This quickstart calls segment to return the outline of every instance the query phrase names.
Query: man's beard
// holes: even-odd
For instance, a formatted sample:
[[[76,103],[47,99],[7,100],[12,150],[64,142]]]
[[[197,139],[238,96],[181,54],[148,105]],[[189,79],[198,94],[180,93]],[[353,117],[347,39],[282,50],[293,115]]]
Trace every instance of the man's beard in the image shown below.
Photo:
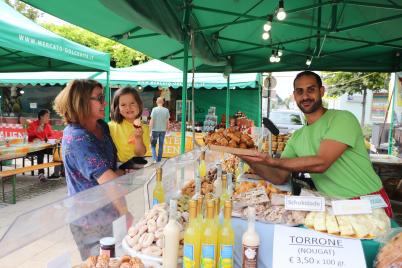
[[[305,114],[309,114],[313,113],[319,109],[321,106],[322,108],[322,98],[320,98],[315,102],[314,102],[312,106],[308,109],[305,109],[302,105],[302,100],[299,104],[298,102],[297,105],[301,111]],[[309,100],[306,101],[311,101]],[[306,100],[304,100],[305,102]]]

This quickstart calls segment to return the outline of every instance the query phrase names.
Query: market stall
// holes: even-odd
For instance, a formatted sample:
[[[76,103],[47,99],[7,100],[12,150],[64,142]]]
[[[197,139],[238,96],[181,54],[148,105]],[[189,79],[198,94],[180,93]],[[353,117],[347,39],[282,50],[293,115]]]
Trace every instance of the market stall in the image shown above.
[[[154,165],[124,176],[106,184],[88,190],[19,216],[0,240],[0,266],[22,267],[22,265],[33,267],[72,267],[83,262],[80,257],[68,225],[103,207],[113,200],[124,198],[128,205],[129,211],[134,217],[132,228],[136,228],[146,218],[152,213],[157,181]],[[315,231],[318,227],[314,223],[311,227],[301,215],[308,215],[308,212],[301,211],[289,214],[286,218],[275,216],[277,212],[268,209],[272,214],[267,214],[263,219],[257,209],[255,229],[260,238],[258,261],[259,267],[287,267],[283,265],[290,262],[306,262],[303,267],[311,267],[311,263],[327,262],[326,267],[371,267],[381,244],[368,234],[374,230],[368,229],[365,234],[357,233],[361,238],[348,239],[335,234],[330,235]],[[214,181],[220,178],[218,168],[222,168],[223,172],[237,170],[236,161],[229,160],[231,157],[220,152],[207,151],[205,159],[200,161],[200,151],[194,151],[169,159],[162,164],[161,180],[165,194],[165,201],[176,200],[184,231],[188,217],[188,208],[184,200],[190,200],[191,194],[186,189],[197,177],[197,170],[203,172],[202,166],[204,161],[207,176],[201,187],[203,194],[214,193]],[[134,230],[128,229],[124,215],[111,223],[115,240],[116,256],[120,258],[124,255],[133,255],[143,262],[146,267],[160,267],[161,255],[155,256],[165,249],[155,240],[149,242],[153,250],[143,250],[141,255],[127,244],[139,242],[127,241],[128,237]],[[240,267],[243,259],[241,238],[247,229],[247,220],[233,212],[231,222],[235,231],[233,267]],[[238,199],[245,194],[250,194],[249,190],[258,190],[258,182],[234,180],[232,194],[233,208],[239,207]],[[283,194],[289,197],[293,196],[285,188],[264,184],[264,191],[277,206],[281,206],[277,197]],[[305,239],[312,241],[320,241],[321,245],[310,248],[306,246]],[[391,233],[390,227],[379,215],[376,221],[383,222],[386,233]],[[168,213],[168,207],[162,212],[157,205],[159,213]],[[291,238],[300,237],[295,240],[292,247]],[[197,187],[192,189],[192,194],[196,194]],[[341,247],[332,243],[341,243]],[[220,161],[224,155],[225,162]],[[248,200],[255,203],[257,199]],[[190,198],[184,198],[188,193]],[[304,239],[302,244],[298,239]],[[162,222],[167,223],[166,217]],[[282,208],[281,213],[287,211]],[[374,213],[371,217],[377,217]]]

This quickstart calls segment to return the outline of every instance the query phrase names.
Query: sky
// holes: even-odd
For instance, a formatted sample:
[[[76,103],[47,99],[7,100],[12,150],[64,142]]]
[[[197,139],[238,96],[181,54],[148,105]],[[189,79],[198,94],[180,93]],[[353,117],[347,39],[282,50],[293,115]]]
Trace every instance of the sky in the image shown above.
[[[42,13],[42,15],[38,18],[38,22],[41,23],[50,23],[58,25],[69,24],[69,23],[62,20],[49,14],[45,13],[41,11]]]

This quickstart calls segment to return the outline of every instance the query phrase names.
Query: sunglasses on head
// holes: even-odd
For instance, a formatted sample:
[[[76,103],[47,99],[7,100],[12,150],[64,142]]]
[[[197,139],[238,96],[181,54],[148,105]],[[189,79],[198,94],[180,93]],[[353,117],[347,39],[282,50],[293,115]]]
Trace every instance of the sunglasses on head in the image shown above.
[[[100,104],[104,104],[105,102],[105,95],[101,94],[103,95],[99,95],[96,97],[90,97],[91,101],[92,100],[98,101]]]

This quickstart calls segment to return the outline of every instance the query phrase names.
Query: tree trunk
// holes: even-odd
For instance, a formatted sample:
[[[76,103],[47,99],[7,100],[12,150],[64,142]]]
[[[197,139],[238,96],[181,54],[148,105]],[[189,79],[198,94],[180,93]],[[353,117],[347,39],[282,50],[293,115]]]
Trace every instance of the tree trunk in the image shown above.
[[[361,126],[364,127],[365,123],[365,117],[366,101],[367,93],[367,89],[364,89],[363,92],[362,108],[362,115],[361,122]]]

